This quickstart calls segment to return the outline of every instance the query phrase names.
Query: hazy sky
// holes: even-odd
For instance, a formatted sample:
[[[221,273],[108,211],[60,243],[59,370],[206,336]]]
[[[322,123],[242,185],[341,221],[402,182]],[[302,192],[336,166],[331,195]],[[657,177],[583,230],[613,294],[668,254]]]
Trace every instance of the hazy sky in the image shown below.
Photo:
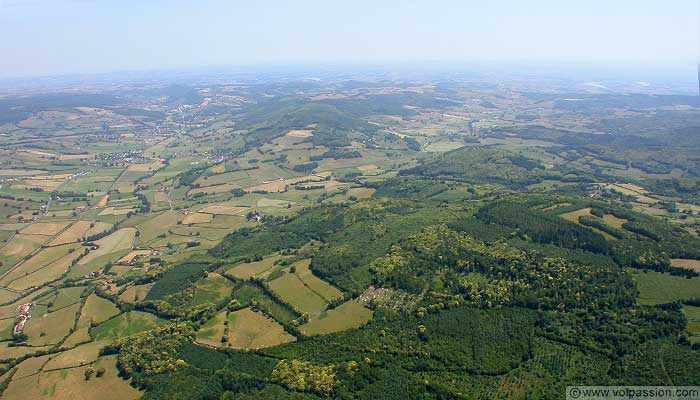
[[[261,0],[0,0],[0,76],[81,72],[104,72],[128,69],[145,69],[262,64],[377,63],[432,61],[515,60],[528,62],[680,66],[694,65],[698,58],[698,0],[551,0],[433,0],[429,1],[395,0],[291,0],[287,1]]]

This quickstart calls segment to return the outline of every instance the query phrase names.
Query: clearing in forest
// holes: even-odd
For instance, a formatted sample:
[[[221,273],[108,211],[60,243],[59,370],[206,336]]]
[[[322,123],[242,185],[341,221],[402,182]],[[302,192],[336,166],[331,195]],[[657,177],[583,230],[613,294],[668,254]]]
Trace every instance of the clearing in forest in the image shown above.
[[[372,318],[373,312],[355,300],[351,300],[339,306],[334,309],[322,312],[320,316],[312,319],[308,322],[300,327],[301,331],[306,335],[312,335],[329,334],[359,327],[365,324]]]

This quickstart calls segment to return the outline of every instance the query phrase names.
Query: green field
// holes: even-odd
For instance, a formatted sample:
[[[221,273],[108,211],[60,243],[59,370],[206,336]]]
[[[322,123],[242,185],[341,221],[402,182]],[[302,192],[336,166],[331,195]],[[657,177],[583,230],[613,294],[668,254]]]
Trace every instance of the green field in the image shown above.
[[[327,304],[323,298],[305,286],[301,279],[294,274],[290,273],[286,273],[278,278],[268,282],[269,288],[284,301],[300,311],[300,312],[315,315],[319,314],[326,308]]]
[[[114,341],[126,337],[154,328],[163,323],[160,319],[151,314],[138,311],[132,311],[118,315],[108,320],[94,328],[90,331],[92,337],[96,340],[103,340]]]
[[[245,262],[225,270],[225,274],[237,279],[245,280],[255,276],[263,276],[273,270],[275,261],[280,260],[279,256],[273,255],[275,256],[269,256],[260,261],[245,263]]]
[[[88,255],[82,258],[79,262],[80,265],[85,265],[101,257],[103,257],[113,253],[130,249],[132,247],[134,238],[136,234],[136,229],[130,228],[124,228],[94,242],[99,247],[95,250],[92,250]]]
[[[59,308],[52,312],[44,314],[39,314],[34,311],[34,317],[27,323],[24,332],[28,337],[28,343],[35,346],[41,346],[49,344],[58,344],[70,333],[70,329],[74,327],[80,308],[80,303],[75,304]]]
[[[674,276],[668,274],[651,271],[647,272],[629,271],[636,283],[640,293],[638,301],[641,304],[650,305],[668,303],[678,300],[683,300],[700,297],[700,278],[695,278],[689,279],[684,277]]]
[[[253,311],[248,308],[246,308],[230,313],[228,320],[229,333],[227,345],[234,348],[241,349],[256,349],[268,347],[290,342],[295,340],[294,336],[287,333],[279,323],[261,313]]]
[[[201,280],[196,283],[194,296],[192,300],[193,304],[201,304],[208,303],[217,304],[226,298],[230,296],[234,284],[228,279],[216,273],[210,273],[207,278]]]
[[[288,323],[298,317],[294,312],[284,305],[269,296],[262,290],[259,287],[248,284],[240,284],[233,289],[233,298],[237,300],[240,304],[249,304],[254,300],[259,308],[263,310],[268,314],[272,315],[277,320],[283,322]]]
[[[343,293],[339,290],[326,282],[314,276],[309,268],[310,260],[303,260],[292,265],[295,269],[294,273],[304,284],[308,288],[328,302],[342,297]]]
[[[683,306],[683,312],[687,320],[687,330],[689,334],[691,342],[695,343],[700,341],[700,307],[690,306]]]
[[[325,311],[316,318],[311,319],[309,322],[300,327],[301,331],[306,335],[315,335],[328,334],[360,327],[372,319],[373,312],[355,301],[349,301],[331,310]]]
[[[97,324],[101,323],[119,314],[118,308],[110,301],[94,294],[88,296],[82,309],[78,325],[83,324],[89,325],[91,322]]]

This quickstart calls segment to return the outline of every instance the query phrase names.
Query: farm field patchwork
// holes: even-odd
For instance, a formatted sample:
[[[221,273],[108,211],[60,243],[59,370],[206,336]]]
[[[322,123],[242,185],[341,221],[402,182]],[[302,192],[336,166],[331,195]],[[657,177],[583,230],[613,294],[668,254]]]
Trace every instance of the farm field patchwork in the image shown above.
[[[700,115],[693,84],[550,77],[499,70],[498,74],[386,71],[382,69],[309,69],[301,71],[170,73],[142,82],[122,73],[13,82],[0,101],[0,399],[256,399],[393,398],[560,399],[567,386],[590,382],[602,385],[655,384],[700,385],[700,221],[697,122]]]

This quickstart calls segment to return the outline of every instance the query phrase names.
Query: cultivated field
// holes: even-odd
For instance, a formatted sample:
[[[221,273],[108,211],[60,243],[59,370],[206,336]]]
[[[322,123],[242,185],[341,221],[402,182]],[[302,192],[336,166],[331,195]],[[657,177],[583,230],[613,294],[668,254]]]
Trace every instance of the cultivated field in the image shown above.
[[[22,234],[29,235],[39,235],[52,236],[63,230],[71,222],[66,221],[62,222],[58,222],[36,223],[30,225],[26,228],[21,231]]]
[[[700,272],[700,260],[682,259],[675,258],[677,259],[671,259],[671,264],[673,267],[689,269],[698,272]]]
[[[76,242],[83,238],[91,227],[94,222],[88,221],[76,221],[67,229],[62,232],[48,244],[52,246]]]

